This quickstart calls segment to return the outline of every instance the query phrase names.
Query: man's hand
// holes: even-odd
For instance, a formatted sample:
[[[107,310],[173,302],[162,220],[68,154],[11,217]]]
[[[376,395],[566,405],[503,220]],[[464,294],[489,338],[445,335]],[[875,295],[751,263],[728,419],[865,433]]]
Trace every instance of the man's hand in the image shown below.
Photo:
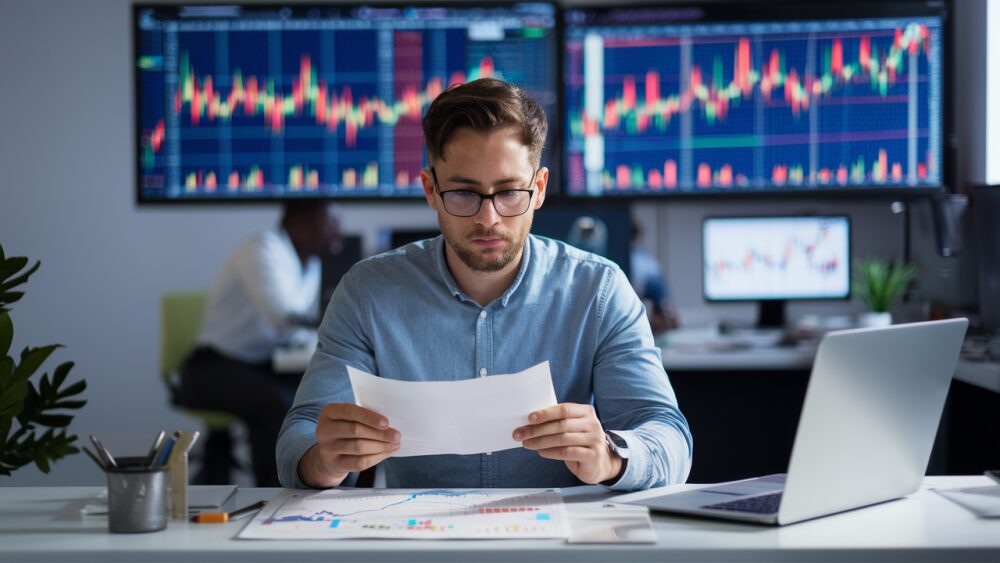
[[[622,459],[608,448],[603,428],[591,405],[564,403],[536,411],[529,415],[530,424],[516,429],[513,434],[514,439],[520,441],[525,448],[537,451],[543,458],[563,460],[571,472],[585,483],[596,484],[616,477],[621,469]]]
[[[316,430],[317,444],[308,450],[300,460],[298,467],[300,477],[308,485],[319,488],[330,488],[341,484],[348,474],[370,468],[388,457],[400,447],[400,433],[388,426],[389,420],[378,413],[350,403],[330,403],[321,411]]]

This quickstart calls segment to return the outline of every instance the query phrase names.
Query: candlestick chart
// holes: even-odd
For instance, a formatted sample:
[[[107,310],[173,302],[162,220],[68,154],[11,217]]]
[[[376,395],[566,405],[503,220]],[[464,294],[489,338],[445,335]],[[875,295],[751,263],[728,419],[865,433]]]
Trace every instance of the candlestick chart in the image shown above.
[[[137,48],[140,196],[149,199],[312,197],[421,197],[423,192],[419,177],[424,161],[421,119],[429,104],[450,85],[490,76],[514,82],[544,101],[548,112],[555,113],[554,80],[545,63],[555,58],[552,22],[532,11],[532,18],[509,7],[505,20],[455,9],[410,13],[377,12],[378,17],[361,16],[289,18],[248,17],[236,20],[175,20],[150,16],[143,19]]]
[[[582,26],[566,30],[566,132],[568,193],[582,196],[625,193],[799,191],[831,189],[939,186],[941,182],[941,21],[933,18],[807,21],[589,28]]]

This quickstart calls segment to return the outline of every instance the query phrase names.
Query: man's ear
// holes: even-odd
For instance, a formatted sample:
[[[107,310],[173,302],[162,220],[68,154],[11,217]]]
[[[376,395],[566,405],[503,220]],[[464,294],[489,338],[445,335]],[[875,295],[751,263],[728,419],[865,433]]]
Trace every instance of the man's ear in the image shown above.
[[[549,178],[549,169],[546,167],[541,167],[536,174],[535,187],[539,191],[535,200],[534,209],[536,210],[541,208],[544,202],[545,196],[547,192],[547,186]]]
[[[437,209],[437,199],[435,196],[435,191],[433,178],[429,169],[421,169],[420,173],[420,177],[423,187],[426,199],[430,207],[436,211]]]

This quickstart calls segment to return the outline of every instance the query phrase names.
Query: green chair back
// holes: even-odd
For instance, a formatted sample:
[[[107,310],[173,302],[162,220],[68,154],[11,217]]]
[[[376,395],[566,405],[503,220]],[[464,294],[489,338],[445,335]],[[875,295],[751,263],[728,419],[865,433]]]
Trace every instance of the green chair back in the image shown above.
[[[174,389],[173,379],[180,371],[185,360],[193,348],[201,324],[208,293],[204,291],[167,292],[161,297],[160,308],[160,371],[161,377],[173,395]],[[190,414],[198,418],[209,428],[225,428],[238,421],[236,416],[226,412],[201,410],[184,409]]]
[[[163,294],[160,305],[160,368],[161,376],[167,380],[174,373],[179,372],[185,359],[192,349],[202,321],[207,295],[205,291],[189,291]]]

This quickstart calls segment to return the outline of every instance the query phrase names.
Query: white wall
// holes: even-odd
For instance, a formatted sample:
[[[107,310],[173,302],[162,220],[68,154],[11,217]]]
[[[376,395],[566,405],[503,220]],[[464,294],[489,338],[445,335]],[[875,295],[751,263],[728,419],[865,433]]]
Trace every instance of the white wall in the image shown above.
[[[60,342],[65,345],[46,366],[71,359],[77,363],[70,380],[86,377],[88,405],[78,414],[71,428],[79,436],[137,434],[148,440],[156,429],[194,427],[196,423],[171,410],[157,372],[159,295],[168,290],[207,287],[228,252],[245,236],[277,221],[277,206],[247,205],[136,207],[134,189],[130,3],[126,0],[58,1],[5,0],[0,11],[0,240],[8,253],[42,260],[42,268],[28,283],[26,297],[14,306],[15,348]],[[895,256],[902,252],[901,217],[890,213],[887,202],[828,203],[818,200],[788,204],[775,200],[751,204],[735,203],[682,202],[637,204],[636,213],[650,239],[646,242],[663,260],[676,301],[693,324],[712,317],[752,319],[752,306],[708,306],[700,301],[700,218],[707,213],[798,211],[849,212],[854,218],[857,254],[880,253]],[[362,204],[345,207],[344,230],[363,233],[370,252],[379,225],[426,227],[435,223],[433,214],[421,204]],[[18,471],[12,479],[0,478],[0,485],[62,484],[98,484],[103,479],[87,458],[78,454],[59,463],[48,477],[29,467]],[[842,303],[814,309],[823,312],[851,312],[853,304]]]

